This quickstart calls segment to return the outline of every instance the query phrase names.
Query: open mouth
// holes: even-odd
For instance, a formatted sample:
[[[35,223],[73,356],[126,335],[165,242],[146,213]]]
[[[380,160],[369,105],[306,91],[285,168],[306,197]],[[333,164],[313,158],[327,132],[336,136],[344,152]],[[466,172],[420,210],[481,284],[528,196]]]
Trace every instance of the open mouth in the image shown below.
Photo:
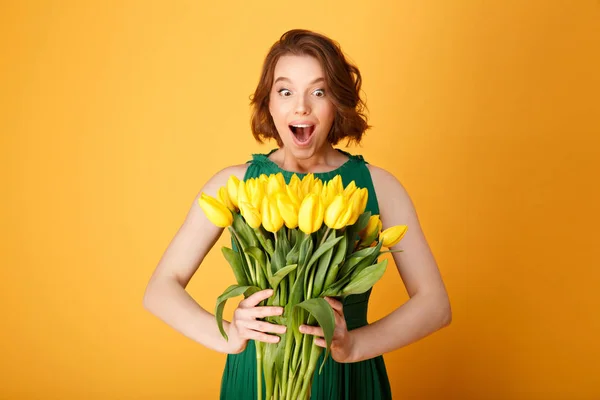
[[[297,124],[293,125],[288,125],[294,137],[299,144],[304,144],[308,143],[315,129],[315,125],[307,124]]]

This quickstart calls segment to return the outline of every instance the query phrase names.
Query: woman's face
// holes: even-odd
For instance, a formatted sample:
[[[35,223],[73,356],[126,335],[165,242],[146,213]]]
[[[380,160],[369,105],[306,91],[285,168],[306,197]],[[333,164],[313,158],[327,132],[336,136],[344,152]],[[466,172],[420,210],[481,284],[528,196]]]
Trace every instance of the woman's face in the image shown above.
[[[327,137],[333,123],[335,115],[335,107],[330,99],[324,78],[325,76],[318,60],[310,56],[301,56],[287,55],[279,58],[274,71],[274,82],[270,92],[269,110],[284,147],[288,149],[296,158],[303,159],[309,158],[321,149],[327,142]]]

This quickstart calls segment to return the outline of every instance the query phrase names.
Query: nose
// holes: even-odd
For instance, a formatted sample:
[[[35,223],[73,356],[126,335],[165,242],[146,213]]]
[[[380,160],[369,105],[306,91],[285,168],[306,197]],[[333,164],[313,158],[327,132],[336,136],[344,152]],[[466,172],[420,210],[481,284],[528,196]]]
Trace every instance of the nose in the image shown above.
[[[298,96],[298,100],[295,106],[295,114],[304,115],[310,113],[310,105],[309,105],[307,100],[306,100],[305,96]]]

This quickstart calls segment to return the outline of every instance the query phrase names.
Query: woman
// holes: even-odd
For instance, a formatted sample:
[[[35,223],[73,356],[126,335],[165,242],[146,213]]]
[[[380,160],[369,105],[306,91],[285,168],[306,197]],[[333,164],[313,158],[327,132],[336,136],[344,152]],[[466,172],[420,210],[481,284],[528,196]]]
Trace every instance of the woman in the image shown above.
[[[327,298],[336,313],[336,326],[329,358],[322,374],[315,374],[310,399],[391,399],[391,391],[382,355],[412,343],[449,324],[451,320],[451,310],[446,290],[435,261],[421,229],[416,212],[405,189],[389,172],[365,162],[364,158],[333,148],[342,139],[359,142],[368,125],[362,112],[364,104],[360,98],[361,78],[360,71],[346,60],[337,43],[322,35],[304,30],[293,30],[286,33],[272,47],[265,61],[260,81],[253,97],[252,131],[257,140],[274,139],[279,147],[266,154],[254,154],[250,162],[225,168],[214,175],[200,191],[214,197],[231,175],[244,179],[281,172],[288,183],[294,172],[301,178],[309,172],[325,182],[339,174],[345,186],[352,180],[369,191],[367,210],[380,215],[384,228],[396,225],[408,225],[408,232],[394,250],[406,249],[392,254],[410,297],[408,301],[389,315],[371,324],[367,324],[367,308],[370,292],[347,297],[343,303]],[[282,307],[258,307],[260,302],[273,294],[270,290],[258,292],[240,302],[230,322],[224,322],[229,342],[221,336],[213,315],[202,308],[186,293],[185,287],[223,231],[205,217],[195,198],[185,221],[166,250],[151,278],[144,297],[145,307],[179,332],[207,347],[228,354],[222,381],[221,399],[255,399],[256,365],[254,341],[276,343],[286,327],[260,321],[264,317],[282,314]],[[321,328],[302,326],[302,332],[317,336],[316,344],[325,346]]]

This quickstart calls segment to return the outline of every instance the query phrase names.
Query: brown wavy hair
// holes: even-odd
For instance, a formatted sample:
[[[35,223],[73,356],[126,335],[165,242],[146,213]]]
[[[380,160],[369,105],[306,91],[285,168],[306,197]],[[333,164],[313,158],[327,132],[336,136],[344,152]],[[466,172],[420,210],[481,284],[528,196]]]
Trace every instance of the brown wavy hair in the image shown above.
[[[325,80],[328,86],[330,98],[336,109],[334,120],[327,140],[333,145],[346,138],[351,142],[360,143],[364,132],[371,127],[367,123],[367,118],[365,113],[366,105],[360,96],[362,81],[359,69],[347,60],[343,53],[339,44],[326,36],[307,30],[295,29],[284,33],[278,41],[274,43],[266,57],[263,66],[260,80],[254,93],[251,97],[252,114],[251,121],[252,134],[259,143],[263,143],[265,139],[275,139],[280,148],[283,144],[275,126],[269,110],[269,100],[274,78],[275,67],[280,57],[284,55],[307,55],[316,58],[320,63],[325,75]]]

